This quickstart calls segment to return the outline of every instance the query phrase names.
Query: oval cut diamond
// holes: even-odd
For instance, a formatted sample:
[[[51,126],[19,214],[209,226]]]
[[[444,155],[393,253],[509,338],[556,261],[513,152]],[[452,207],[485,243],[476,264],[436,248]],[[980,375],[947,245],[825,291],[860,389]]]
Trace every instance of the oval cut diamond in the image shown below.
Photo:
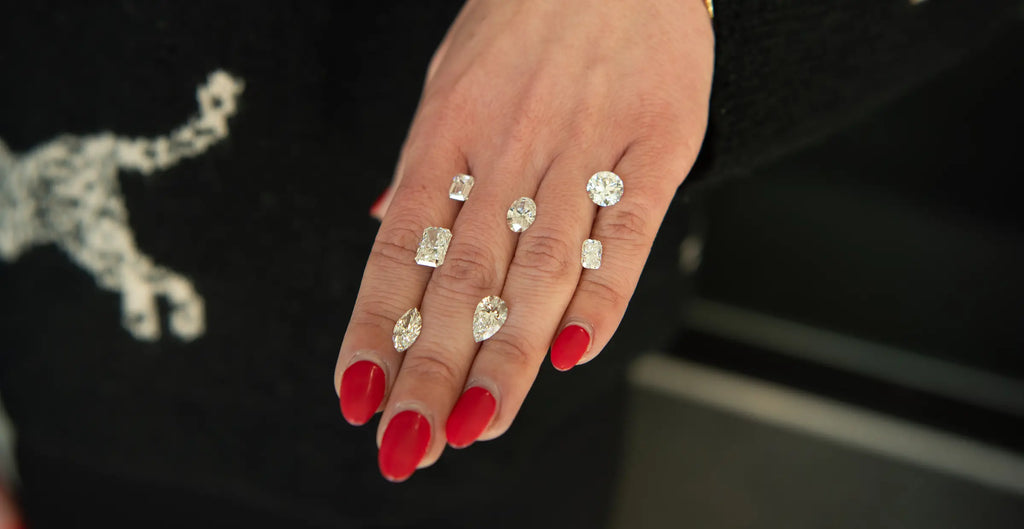
[[[586,188],[591,200],[596,204],[600,206],[610,206],[616,204],[622,197],[624,190],[624,184],[620,177],[614,173],[609,171],[602,171],[593,175],[588,182]]]
[[[475,311],[473,321],[473,334],[475,342],[481,342],[491,337],[498,332],[507,319],[508,311],[506,303],[499,296],[489,296],[482,299],[478,304]]]
[[[507,213],[507,222],[510,229],[514,232],[522,232],[529,228],[536,219],[536,204],[531,198],[525,197],[521,197],[512,203]]]

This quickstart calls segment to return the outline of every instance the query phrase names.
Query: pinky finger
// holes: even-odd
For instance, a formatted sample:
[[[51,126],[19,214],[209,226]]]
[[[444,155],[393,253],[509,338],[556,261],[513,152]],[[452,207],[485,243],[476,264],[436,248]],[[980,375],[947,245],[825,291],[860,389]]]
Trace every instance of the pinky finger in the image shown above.
[[[679,183],[692,164],[692,158],[677,155],[674,160],[635,144],[624,155],[614,170],[626,182],[623,197],[616,205],[599,208],[590,237],[602,243],[602,262],[598,269],[584,269],[572,299],[564,314],[557,336],[551,346],[551,363],[557,370],[565,371],[596,356],[608,342],[619,325],[638,282],[658,229]],[[664,163],[649,163],[661,159]]]

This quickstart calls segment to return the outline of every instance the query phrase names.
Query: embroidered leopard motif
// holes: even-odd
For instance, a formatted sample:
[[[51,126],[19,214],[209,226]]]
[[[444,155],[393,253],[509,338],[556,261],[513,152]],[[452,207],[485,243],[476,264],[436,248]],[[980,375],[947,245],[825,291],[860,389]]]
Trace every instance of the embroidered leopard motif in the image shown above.
[[[138,340],[151,341],[159,339],[162,333],[156,298],[163,296],[171,307],[167,325],[172,334],[187,342],[198,337],[205,331],[204,301],[187,278],[154,262],[137,247],[118,179],[118,171],[136,172],[146,176],[174,165],[183,159],[198,156],[228,135],[228,119],[236,113],[237,99],[245,86],[241,80],[219,70],[210,74],[206,82],[196,89],[200,113],[167,135],[153,138],[127,138],[107,132],[84,136],[62,135],[23,154],[12,153],[0,138],[0,260],[13,262],[28,249],[38,245],[55,244],[75,263],[90,274],[100,288],[121,294],[122,325]]]

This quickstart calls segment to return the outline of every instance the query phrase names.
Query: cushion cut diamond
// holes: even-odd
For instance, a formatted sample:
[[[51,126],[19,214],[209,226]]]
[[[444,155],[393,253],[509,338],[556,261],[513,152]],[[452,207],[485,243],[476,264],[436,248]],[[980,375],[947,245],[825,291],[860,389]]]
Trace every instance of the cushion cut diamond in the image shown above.
[[[531,199],[527,197],[521,197],[511,204],[507,213],[507,222],[510,229],[514,232],[522,232],[529,228],[536,219],[536,203]]]
[[[507,319],[508,311],[506,303],[499,296],[489,296],[482,299],[478,304],[475,311],[473,319],[473,334],[475,342],[481,342],[491,337],[498,332]]]
[[[459,201],[466,201],[474,185],[474,179],[472,176],[464,174],[459,174],[454,177],[453,178],[449,193],[450,198]]]
[[[416,307],[410,309],[400,318],[396,322],[393,332],[393,342],[395,349],[399,352],[403,352],[409,348],[417,339],[422,329],[422,316]]]
[[[591,200],[596,204],[600,206],[610,206],[616,204],[621,199],[624,189],[624,184],[620,177],[614,173],[609,171],[602,171],[593,175],[588,182],[586,188]]]
[[[416,263],[424,266],[433,267],[437,267],[443,264],[448,247],[452,234],[450,230],[439,227],[429,227],[424,229],[417,251],[415,259]]]
[[[588,239],[583,242],[582,248],[581,263],[584,269],[600,269],[603,250],[603,246],[600,241],[592,239]]]

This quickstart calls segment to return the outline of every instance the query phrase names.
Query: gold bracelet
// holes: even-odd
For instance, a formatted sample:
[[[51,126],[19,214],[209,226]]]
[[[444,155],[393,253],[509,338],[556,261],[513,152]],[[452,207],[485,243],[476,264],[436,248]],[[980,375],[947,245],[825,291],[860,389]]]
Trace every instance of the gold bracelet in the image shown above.
[[[709,15],[712,20],[714,17],[714,9],[713,0],[704,0],[705,5]]]

